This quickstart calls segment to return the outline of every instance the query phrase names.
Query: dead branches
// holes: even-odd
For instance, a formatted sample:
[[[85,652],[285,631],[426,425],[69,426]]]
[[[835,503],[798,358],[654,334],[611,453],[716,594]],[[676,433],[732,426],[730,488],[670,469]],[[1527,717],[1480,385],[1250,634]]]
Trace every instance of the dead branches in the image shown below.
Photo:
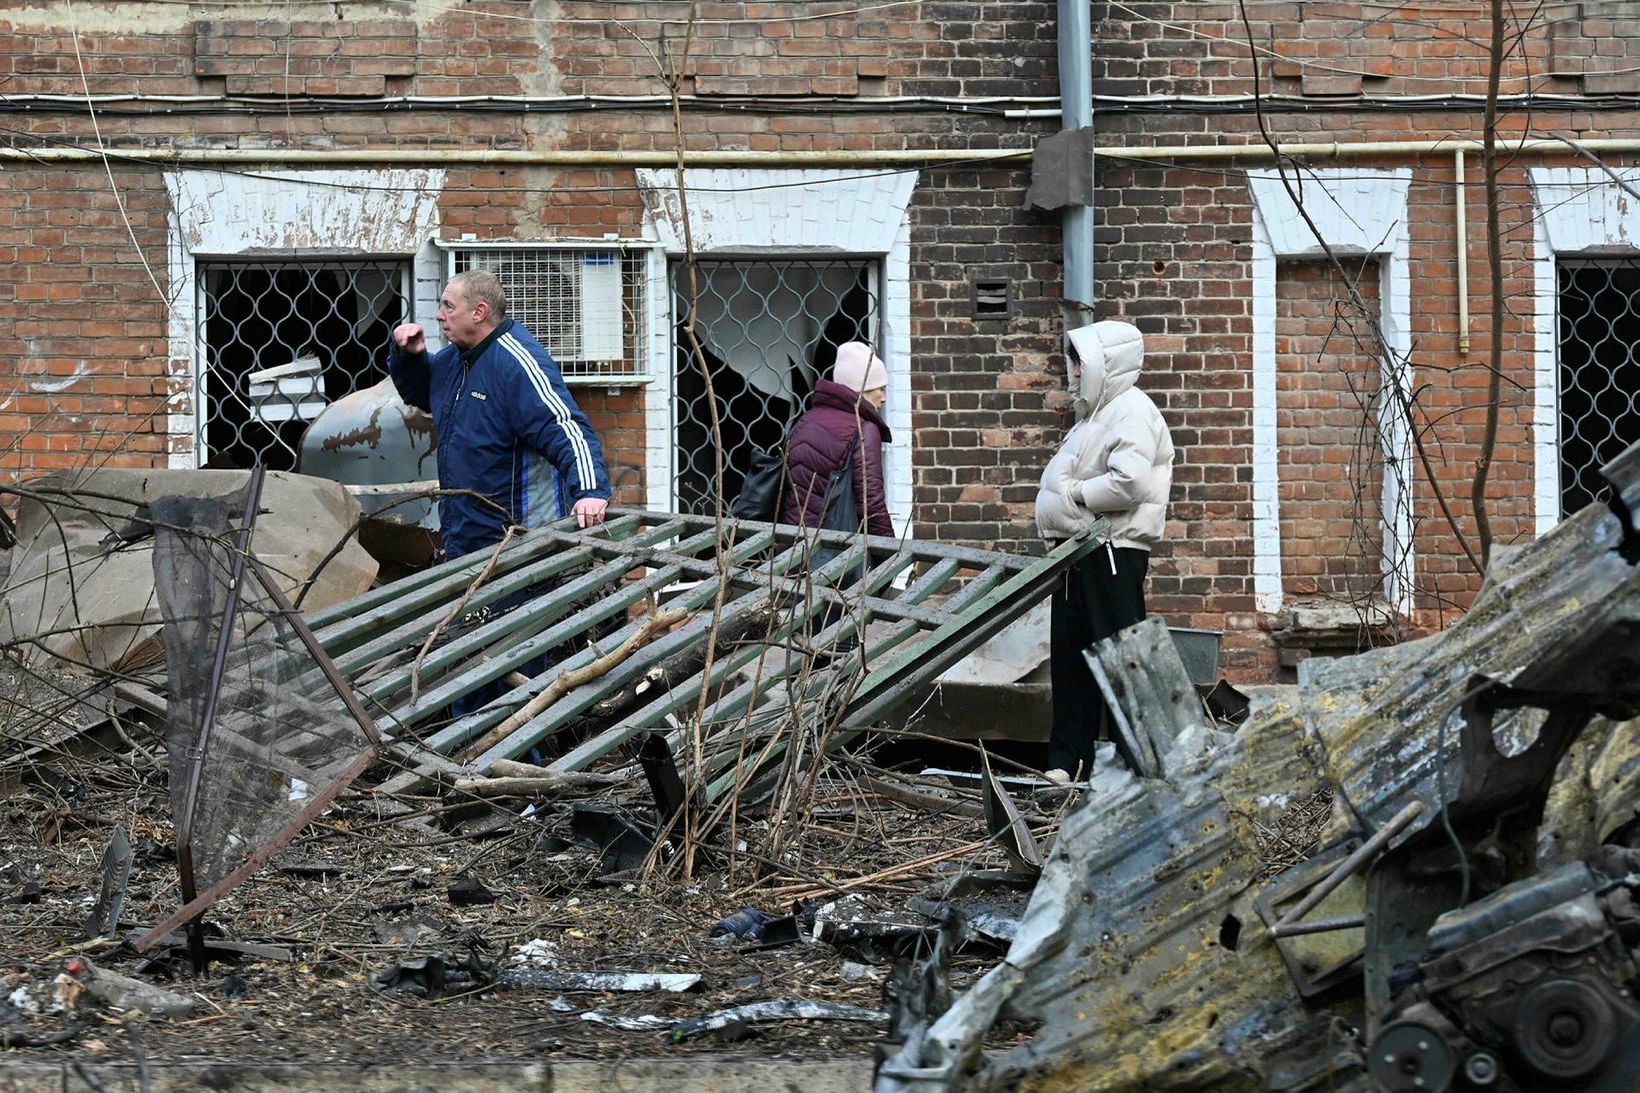
[[[685,619],[688,612],[678,609],[656,613],[653,608],[639,628],[616,649],[579,668],[563,671],[541,692],[531,699],[521,708],[466,749],[464,757],[470,759],[480,756],[505,739],[572,689],[606,674],[622,663],[638,650]]]

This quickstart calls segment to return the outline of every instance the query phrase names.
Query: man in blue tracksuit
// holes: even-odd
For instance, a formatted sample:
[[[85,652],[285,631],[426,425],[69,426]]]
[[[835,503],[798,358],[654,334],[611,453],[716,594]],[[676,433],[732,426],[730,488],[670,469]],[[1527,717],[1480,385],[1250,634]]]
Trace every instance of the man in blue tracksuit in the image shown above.
[[[442,294],[436,316],[447,345],[429,357],[423,327],[412,322],[395,328],[387,367],[402,400],[433,415],[440,486],[447,490],[471,490],[494,503],[466,494],[441,497],[438,504],[445,557],[454,558],[496,546],[509,525],[539,526],[573,512],[581,529],[602,524],[611,489],[599,440],[570,393],[552,356],[521,326],[506,316],[506,298],[499,280],[488,271],[473,270],[453,277]],[[496,681],[453,701],[451,714],[459,717],[500,696],[505,687]],[[522,667],[526,675],[536,675],[542,668],[539,658]],[[503,610],[517,605],[522,595],[496,606]]]
[[[584,413],[578,408],[550,354],[521,326],[506,316],[505,294],[497,277],[478,269],[454,276],[443,292],[436,317],[448,345],[429,357],[423,327],[410,322],[394,329],[388,369],[402,400],[433,414],[441,487],[472,490],[494,501],[493,505],[466,494],[440,498],[440,523],[446,557],[453,558],[496,545],[508,525],[537,526],[573,512],[581,528],[601,524],[611,491],[600,443]]]

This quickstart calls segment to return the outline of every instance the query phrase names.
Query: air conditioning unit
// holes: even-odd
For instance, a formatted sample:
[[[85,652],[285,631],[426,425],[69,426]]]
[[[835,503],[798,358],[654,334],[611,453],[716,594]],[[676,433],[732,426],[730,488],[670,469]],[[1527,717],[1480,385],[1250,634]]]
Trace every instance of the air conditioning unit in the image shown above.
[[[508,297],[508,315],[524,325],[553,355],[567,381],[617,383],[647,380],[647,313],[644,251],[515,245],[453,248],[452,275],[479,268],[497,274]]]

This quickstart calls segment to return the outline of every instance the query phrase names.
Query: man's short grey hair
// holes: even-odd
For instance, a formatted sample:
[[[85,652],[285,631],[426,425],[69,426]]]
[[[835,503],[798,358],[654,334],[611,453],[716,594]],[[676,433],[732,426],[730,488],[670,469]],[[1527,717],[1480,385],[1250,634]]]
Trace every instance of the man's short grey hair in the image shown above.
[[[500,280],[491,272],[484,270],[470,270],[452,277],[452,283],[458,283],[469,304],[483,302],[488,305],[491,318],[497,321],[505,318],[507,309],[506,295]]]

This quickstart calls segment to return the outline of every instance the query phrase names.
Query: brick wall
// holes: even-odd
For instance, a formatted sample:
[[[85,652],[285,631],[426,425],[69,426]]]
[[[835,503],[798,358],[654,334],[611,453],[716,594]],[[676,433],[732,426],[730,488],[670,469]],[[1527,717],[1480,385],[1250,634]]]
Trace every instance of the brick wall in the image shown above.
[[[0,471],[6,478],[96,465],[143,466],[164,460],[166,312],[152,281],[128,241],[126,222],[162,264],[166,197],[152,171],[114,168],[113,185],[101,170],[8,168],[0,195],[0,256],[9,274],[0,280],[0,324],[8,330],[7,348],[0,360]],[[165,284],[163,264],[152,272]]]
[[[293,20],[284,5],[235,6],[232,19],[203,20],[176,3],[77,9],[77,40],[54,10],[14,8],[0,22],[0,66],[19,143],[158,150],[197,148],[672,151],[677,143],[666,104],[381,108],[370,96],[664,95],[666,66],[684,47],[676,2],[566,0],[547,7],[488,1],[413,15],[385,3],[348,8],[343,19]],[[1256,679],[1274,663],[1252,580],[1252,211],[1242,161],[1137,162],[1110,153],[1098,159],[1097,316],[1132,320],[1148,337],[1145,382],[1171,424],[1179,452],[1168,538],[1152,565],[1151,607],[1177,624],[1228,630],[1225,663],[1234,679]],[[911,437],[916,533],[1034,552],[1033,503],[1038,473],[1070,422],[1060,355],[1059,215],[1023,207],[1030,171],[1018,164],[933,166],[921,171],[911,205]],[[1056,96],[1054,3],[930,0],[847,12],[792,2],[703,3],[680,90],[702,98],[682,114],[685,147],[780,152],[1021,148],[1057,126],[1057,118],[1001,117],[975,96]],[[24,474],[105,458],[136,464],[163,461],[169,320],[166,199],[159,169],[113,159],[114,189],[101,164],[6,164],[0,192],[0,320],[14,336],[0,345],[0,470]],[[1265,3],[1250,6],[1267,130],[1283,141],[1382,141],[1478,136],[1479,109],[1455,100],[1418,109],[1358,108],[1351,97],[1480,93],[1483,3],[1410,5]],[[1417,419],[1434,474],[1419,469],[1413,495],[1420,626],[1450,621],[1479,583],[1435,500],[1439,490],[1473,541],[1467,489],[1479,443],[1490,331],[1479,168],[1472,156],[1469,175],[1470,350],[1459,352],[1453,158],[1444,153],[1348,160],[1366,170],[1411,169],[1408,223]],[[1094,78],[1099,95],[1235,95],[1255,88],[1239,5],[1226,2],[1095,2]],[[636,238],[644,216],[631,168],[457,165],[440,205],[441,235],[485,239]],[[1640,30],[1589,5],[1556,5],[1525,33],[1503,90],[1591,96],[1577,111],[1510,112],[1507,127],[1543,124],[1582,137],[1640,136],[1640,115],[1615,95],[1640,44]],[[1531,165],[1585,162],[1570,153],[1519,157],[1505,165],[1504,400],[1488,503],[1499,543],[1532,535],[1530,419]],[[1104,146],[1258,143],[1260,118],[1237,102],[1127,105],[1100,100],[1098,138]],[[579,391],[608,443],[622,499],[642,499],[640,394]],[[230,107],[104,104],[96,126],[70,103],[21,104],[20,95],[78,95],[240,95]],[[1009,282],[1015,306],[1007,319],[975,319],[969,302],[975,277]],[[886,112],[880,96],[969,97],[967,113],[928,104]],[[1346,584],[1359,569],[1312,574]]]
[[[930,174],[916,190],[911,213],[913,237],[926,241],[914,250],[912,268],[914,484],[917,535],[996,543],[1007,549],[1040,550],[1034,527],[1034,501],[1040,473],[1069,420],[1062,360],[1050,350],[1059,340],[1057,224],[1048,218],[1023,212],[1014,201],[1027,180],[1022,171],[953,171]],[[1009,281],[1014,288],[1014,315],[1004,320],[974,318],[971,285],[975,278]]]
[[[1342,303],[1349,298],[1333,266],[1320,262],[1286,262],[1279,267],[1276,300],[1277,429],[1283,592],[1288,596],[1351,604],[1381,597],[1383,451],[1376,423],[1380,368],[1369,323],[1378,322],[1378,261],[1353,259],[1346,264],[1358,292],[1371,311],[1364,317]]]
[[[644,457],[645,436],[641,394],[638,389],[577,385],[571,390],[577,404],[587,415],[605,450],[606,467],[614,489],[612,505],[644,508],[646,484]]]

